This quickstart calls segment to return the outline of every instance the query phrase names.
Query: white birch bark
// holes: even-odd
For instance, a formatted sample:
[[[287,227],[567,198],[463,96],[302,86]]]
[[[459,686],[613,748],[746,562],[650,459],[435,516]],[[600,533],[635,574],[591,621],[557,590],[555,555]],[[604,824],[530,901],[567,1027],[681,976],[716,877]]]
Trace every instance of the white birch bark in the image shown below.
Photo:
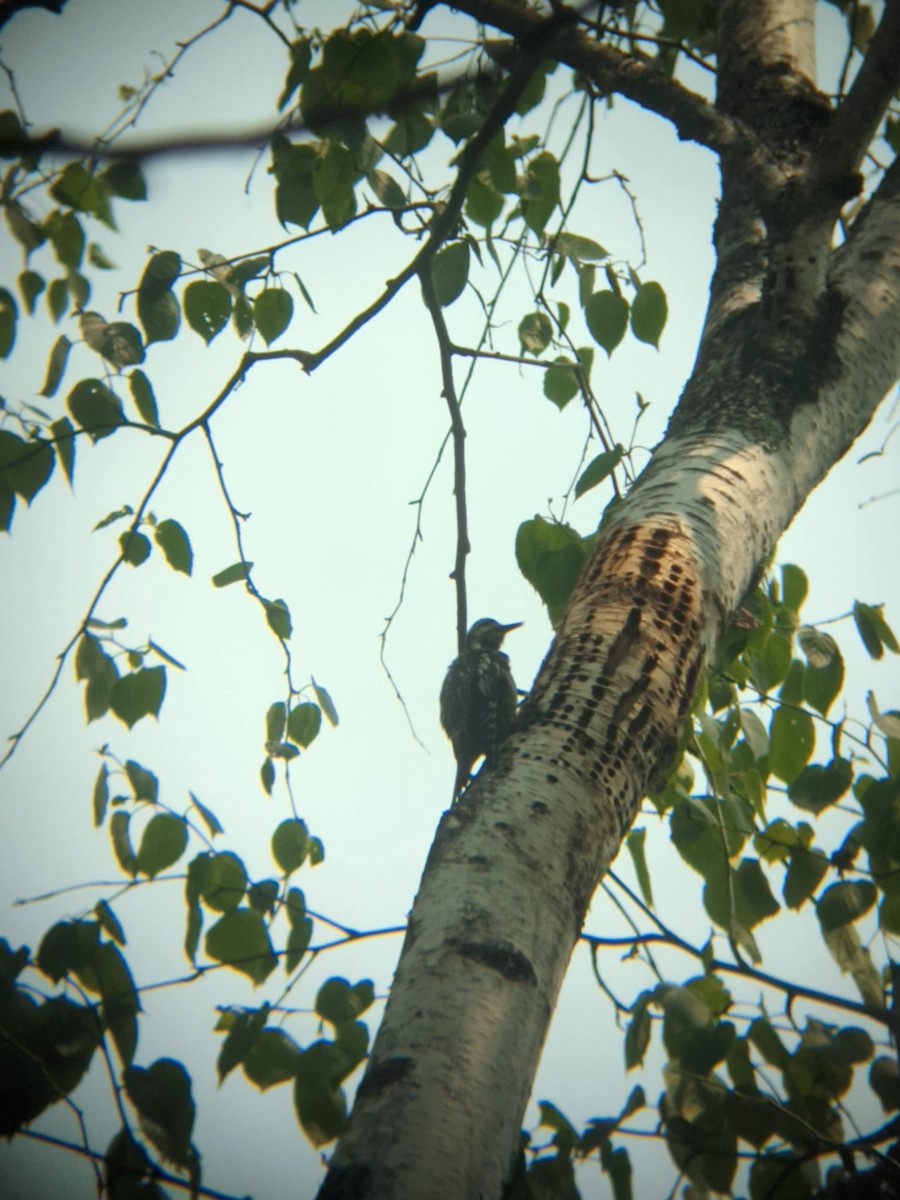
[[[696,366],[661,445],[627,498],[613,513],[577,586],[514,734],[498,760],[443,818],[423,875],[391,995],[347,1132],[319,1196],[483,1200],[500,1198],[514,1163],[521,1121],[551,1015],[590,900],[645,795],[667,770],[695,687],[725,625],[806,497],[861,432],[900,371],[900,170],[894,167],[839,251],[830,246],[841,195],[821,195],[812,184],[828,187],[815,78],[809,0],[729,0],[722,4],[720,62],[736,75],[720,88],[718,122],[732,120],[747,133],[743,145],[723,148],[723,200],[716,233],[719,261]],[[785,112],[796,127],[799,113],[814,113],[803,136],[784,135]],[[773,67],[762,90],[746,86],[747,76]],[[854,167],[865,149],[868,127],[842,170]],[[509,5],[492,0],[493,14]]]

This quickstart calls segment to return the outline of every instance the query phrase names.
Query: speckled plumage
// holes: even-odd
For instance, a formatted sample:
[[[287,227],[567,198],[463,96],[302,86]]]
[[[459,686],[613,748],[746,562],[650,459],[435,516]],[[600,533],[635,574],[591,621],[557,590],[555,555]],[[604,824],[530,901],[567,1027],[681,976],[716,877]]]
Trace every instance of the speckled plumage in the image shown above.
[[[486,617],[478,621],[469,629],[463,651],[449,668],[440,692],[440,720],[452,743],[457,761],[457,771],[453,794],[454,802],[467,783],[474,763],[482,755],[489,759],[511,731],[515,718],[517,694],[507,655],[500,650],[505,635],[522,623],[504,625]]]

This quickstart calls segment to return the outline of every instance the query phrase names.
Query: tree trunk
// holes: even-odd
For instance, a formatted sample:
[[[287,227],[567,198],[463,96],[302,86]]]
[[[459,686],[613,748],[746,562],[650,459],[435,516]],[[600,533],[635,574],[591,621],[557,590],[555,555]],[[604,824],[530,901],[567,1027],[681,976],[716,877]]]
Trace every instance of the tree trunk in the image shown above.
[[[663,442],[623,503],[610,514],[511,737],[498,758],[441,821],[416,900],[393,987],[346,1136],[340,1142],[319,1197],[497,1199],[510,1178],[518,1149],[520,1126],[549,1022],[590,901],[647,791],[659,785],[669,767],[698,682],[725,626],[806,497],[860,434],[900,370],[900,170],[895,163],[837,251],[831,245],[838,212],[859,185],[855,173],[894,88],[900,61],[900,4],[890,1],[853,89],[835,113],[813,87],[812,0],[728,0],[720,5],[719,86],[715,109],[694,116],[722,160],[722,200],[715,234],[718,262],[697,360]],[[453,4],[518,36],[530,10],[505,0]],[[552,49],[565,62],[597,54],[566,28]],[[683,97],[674,91],[669,112],[653,79],[647,104],[679,123]]]

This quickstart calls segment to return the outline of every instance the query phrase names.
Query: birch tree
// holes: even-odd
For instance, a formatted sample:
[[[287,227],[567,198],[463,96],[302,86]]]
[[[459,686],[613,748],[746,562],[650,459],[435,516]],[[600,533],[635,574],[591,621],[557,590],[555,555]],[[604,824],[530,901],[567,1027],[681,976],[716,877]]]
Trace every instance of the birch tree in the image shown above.
[[[79,130],[30,126],[8,67],[13,102],[0,119],[4,219],[24,263],[0,297],[0,353],[7,358],[41,302],[57,326],[38,397],[4,405],[0,444],[0,519],[9,530],[54,477],[102,473],[100,450],[131,435],[163,447],[148,487],[96,524],[118,534],[117,548],[37,702],[10,737],[5,763],[33,736],[68,666],[83,691],[86,718],[131,728],[160,712],[182,665],[160,640],[136,642],[108,607],[124,575],[152,560],[190,577],[197,557],[186,520],[154,511],[189,444],[206,448],[236,557],[211,577],[216,588],[243,586],[281,650],[284,686],[266,711],[261,790],[288,806],[270,838],[273,878],[254,878],[236,848],[221,850],[219,817],[192,792],[186,809],[165,801],[158,771],[104,742],[91,802],[95,826],[108,830],[124,891],[174,878],[184,881],[184,923],[170,939],[188,958],[191,983],[222,967],[267,990],[283,964],[288,980],[258,1003],[220,1001],[220,1083],[239,1067],[259,1089],[290,1082],[298,1123],[315,1148],[336,1142],[321,1197],[525,1197],[575,1194],[568,1175],[524,1171],[520,1133],[543,1043],[589,905],[648,795],[677,827],[691,792],[681,775],[696,719],[707,773],[732,752],[762,791],[770,772],[815,814],[847,793],[854,778],[834,722],[832,763],[810,767],[809,710],[825,716],[840,687],[837,648],[799,620],[807,585],[795,566],[765,578],[779,538],[809,495],[865,428],[900,372],[900,175],[897,168],[900,2],[835,4],[847,26],[846,62],[834,90],[819,78],[813,0],[568,4],[497,0],[374,2],[306,18],[303,5],[233,1],[139,86],[122,88],[123,115],[90,143]],[[296,761],[338,717],[327,686],[298,680],[290,603],[263,590],[245,541],[246,516],[233,500],[217,424],[239,394],[285,363],[307,382],[418,287],[449,415],[456,526],[453,576],[459,644],[469,623],[466,565],[470,550],[463,369],[484,359],[532,374],[558,409],[578,401],[599,454],[579,473],[573,494],[611,488],[599,528],[584,535],[555,517],[522,521],[514,553],[546,607],[555,635],[509,739],[441,818],[409,920],[397,971],[373,1046],[362,1020],[376,996],[371,980],[326,979],[308,1006],[321,1030],[304,1045],[273,1022],[310,963],[333,945],[359,939],[358,931],[312,915],[294,874],[321,863],[324,850],[295,801]],[[0,1131],[10,1136],[74,1090],[101,1052],[122,1126],[103,1154],[98,1186],[117,1200],[164,1182],[202,1191],[190,1073],[170,1056],[141,1065],[141,988],[135,985],[115,894],[49,927],[35,952],[0,942],[3,1077],[11,1080]],[[591,135],[600,110],[633,102],[716,156],[721,176],[713,277],[694,368],[644,469],[597,397],[595,347],[609,358],[626,338],[658,346],[673,298],[638,264],[612,255],[596,230],[569,221],[590,176]],[[659,985],[630,1006],[626,1065],[642,1061],[653,1006],[664,1010],[670,1072],[660,1110],[673,1158],[698,1192],[728,1192],[735,1176],[738,1135],[757,1150],[752,1197],[818,1194],[817,1159],[851,1151],[835,1129],[833,1104],[874,1051],[870,1036],[815,1027],[803,1052],[840,1047],[840,1077],[817,1109],[797,1083],[795,1125],[753,1123],[737,1094],[754,1082],[747,1041],[729,1045],[728,1121],[709,1097],[723,1059],[713,943],[699,950],[707,992]],[[707,882],[707,911],[733,949],[731,968],[761,982],[753,926],[775,910],[759,862],[736,861],[754,825],[788,864],[790,907],[815,900],[836,960],[853,975],[862,998],[843,1007],[892,1033],[893,983],[885,987],[851,923],[876,904],[885,936],[900,933],[890,848],[898,760],[896,719],[871,705],[872,728],[886,741],[882,779],[860,784],[857,839],[808,867],[804,830],[765,823],[762,803],[710,794],[706,812],[741,812],[747,828],[726,829],[713,861],[678,848]],[[112,264],[94,235],[146,196],[156,158],[227,149],[260,155],[282,239],[190,254],[151,246],[137,278],[120,279],[117,320],[91,309]],[[245,17],[263,25],[287,61],[265,128],[144,137],[136,127],[196,47]],[[388,280],[365,300],[317,347],[299,333],[294,311],[314,303],[303,268],[287,257],[333,234],[335,274],[349,271],[343,238],[363,221],[382,221],[403,249]],[[192,335],[219,349],[235,338],[222,377],[185,408],[157,401],[163,347]],[[630,1194],[629,1176],[610,1139],[618,1120],[600,1121],[578,1148],[598,1155],[618,1200]],[[777,694],[786,718],[769,732],[741,715],[740,690]],[[857,605],[856,624],[872,656],[898,647],[880,608]],[[500,298],[515,268],[531,294],[518,305],[514,344],[497,332]],[[537,111],[552,125],[564,81],[578,115],[556,144],[526,127]],[[703,1025],[703,1071],[689,1081],[676,1028]],[[461,296],[477,297],[483,316],[481,339],[467,345],[454,329]],[[541,1109],[566,1169],[577,1137],[553,1105]],[[890,1054],[871,1085],[889,1112],[900,1107]],[[468,40],[460,61],[436,66],[446,20]],[[763,1015],[755,1029],[776,1064],[796,1063]],[[842,881],[863,845],[878,885]],[[349,1119],[342,1086],[367,1062]],[[792,661],[795,633],[813,673]],[[777,1134],[783,1158],[762,1151]]]

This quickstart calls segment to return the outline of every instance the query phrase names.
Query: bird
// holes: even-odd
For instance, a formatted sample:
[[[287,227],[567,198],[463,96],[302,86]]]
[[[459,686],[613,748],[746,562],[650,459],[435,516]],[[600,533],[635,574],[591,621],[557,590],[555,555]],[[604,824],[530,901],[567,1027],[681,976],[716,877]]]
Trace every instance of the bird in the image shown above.
[[[499,649],[507,633],[521,626],[522,622],[502,624],[491,618],[482,618],[474,623],[468,631],[462,652],[449,666],[440,694],[440,721],[453,746],[457,767],[453,796],[454,804],[468,782],[473,764],[482,754],[489,760],[511,731],[514,723],[517,703],[517,692],[507,655]]]

